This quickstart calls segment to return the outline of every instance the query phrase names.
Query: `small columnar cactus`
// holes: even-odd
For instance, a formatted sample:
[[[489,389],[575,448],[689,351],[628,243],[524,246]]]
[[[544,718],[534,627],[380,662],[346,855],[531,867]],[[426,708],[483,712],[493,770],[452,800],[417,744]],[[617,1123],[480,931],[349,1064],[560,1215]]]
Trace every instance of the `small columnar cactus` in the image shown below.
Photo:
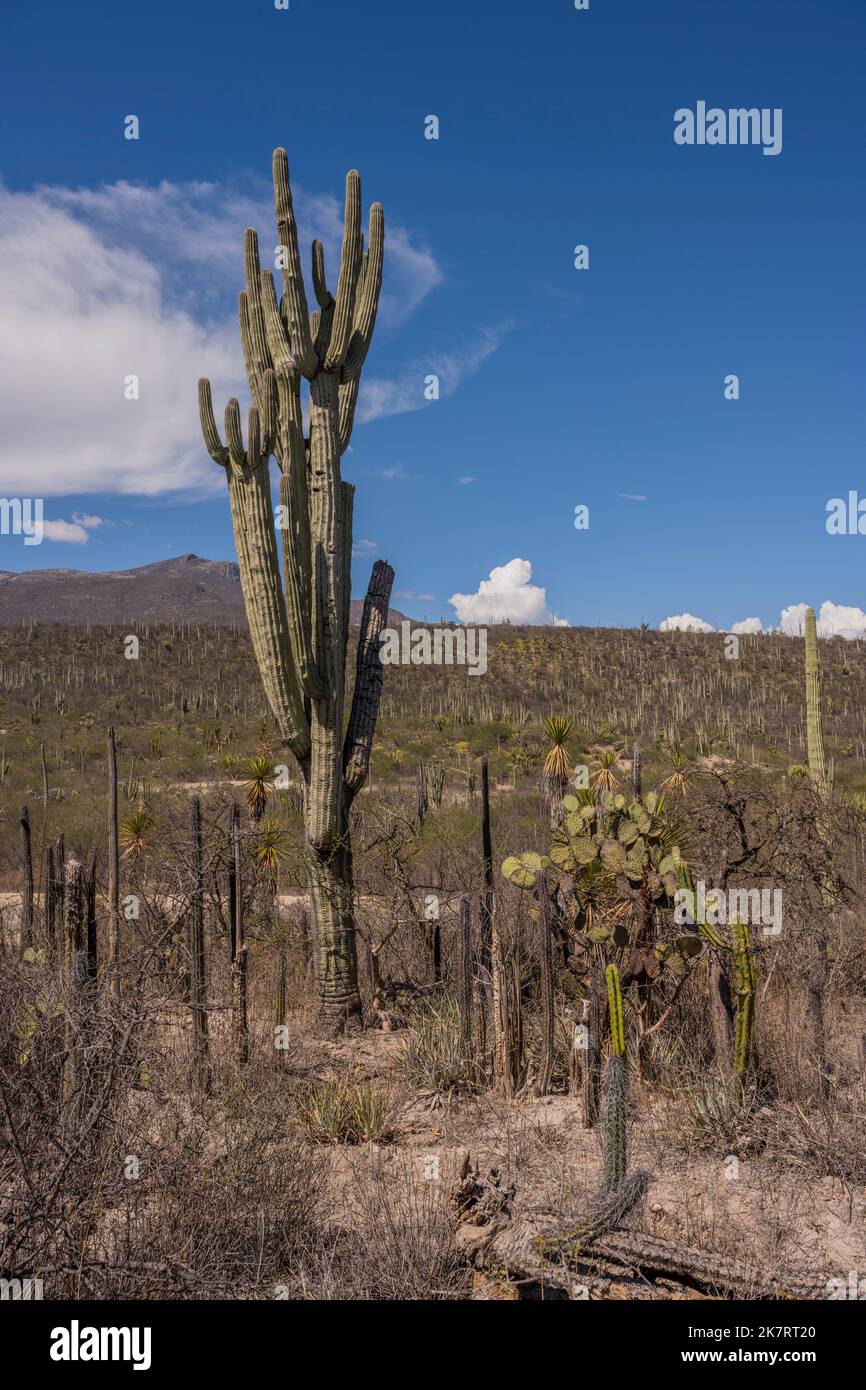
[[[733,923],[732,928],[736,977],[736,997],[737,1001],[735,1027],[734,1076],[744,1078],[751,1065],[753,1049],[755,1009],[755,974],[749,929],[745,924]]]
[[[816,617],[813,608],[806,608],[804,623],[807,718],[807,742],[809,774],[816,789],[826,794],[830,788],[823,740],[821,702],[821,676],[818,649]]]
[[[613,1054],[608,1062],[604,1111],[604,1164],[603,1181],[604,1191],[609,1193],[619,1188],[625,1179],[628,1165],[628,1124],[627,1107],[628,1103],[623,1010],[619,973],[617,967],[611,963],[606,971],[610,1024]]]

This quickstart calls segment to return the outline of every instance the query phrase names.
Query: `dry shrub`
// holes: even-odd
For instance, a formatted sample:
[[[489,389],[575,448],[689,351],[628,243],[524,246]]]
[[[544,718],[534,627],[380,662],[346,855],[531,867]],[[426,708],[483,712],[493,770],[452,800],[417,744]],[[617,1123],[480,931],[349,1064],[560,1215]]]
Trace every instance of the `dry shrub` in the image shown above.
[[[388,1301],[451,1300],[466,1297],[468,1274],[455,1240],[455,1228],[444,1181],[424,1180],[418,1164],[405,1155],[397,1155],[391,1163],[375,1152],[352,1165],[352,1229],[343,1229],[307,1260],[301,1279],[307,1296],[315,1298]]]

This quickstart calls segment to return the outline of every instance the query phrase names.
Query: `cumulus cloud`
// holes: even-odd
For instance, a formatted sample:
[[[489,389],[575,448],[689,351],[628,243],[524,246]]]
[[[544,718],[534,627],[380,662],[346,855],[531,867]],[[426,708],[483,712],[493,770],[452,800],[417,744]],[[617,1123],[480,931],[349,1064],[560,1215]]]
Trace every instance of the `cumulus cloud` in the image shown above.
[[[532,567],[530,561],[516,557],[505,565],[492,569],[488,578],[481,581],[477,591],[472,594],[454,593],[448,601],[455,609],[459,620],[466,623],[487,623],[544,624],[555,618],[548,610],[545,587],[531,585]],[[563,619],[554,619],[557,626],[569,626]]]
[[[62,519],[45,519],[42,523],[42,535],[45,540],[75,544],[86,544],[89,540],[89,532],[103,524],[102,518],[74,512],[72,522]]]
[[[711,625],[703,620],[688,613],[667,617],[659,625],[659,631],[689,631],[709,633],[716,630]]]
[[[0,299],[5,307],[0,327],[0,414],[5,422],[0,444],[0,490],[20,490],[23,482],[43,495],[96,492],[156,494],[183,487],[214,486],[216,470],[201,446],[194,402],[195,378],[205,370],[213,374],[218,399],[236,388],[237,354],[228,329],[208,331],[165,298],[156,265],[122,247],[108,245],[94,230],[40,194],[12,194],[0,188]],[[125,400],[125,377],[138,376],[139,400]]]
[[[757,617],[751,617],[739,621],[733,624],[729,631],[734,634],[740,635],[761,633],[764,631],[761,619]]]
[[[210,492],[224,488],[223,473],[205,455],[197,419],[195,384],[200,374],[210,376],[218,412],[231,394],[246,395],[236,318],[235,294],[242,280],[242,233],[247,224],[259,227],[263,263],[272,265],[276,239],[268,186],[259,181],[245,189],[202,183],[137,186],[123,182],[92,189],[41,187],[26,193],[0,188],[0,407],[4,426],[0,442],[0,492],[20,492],[23,484],[43,496],[93,492],[154,495],[175,491]],[[381,320],[385,326],[404,320],[443,278],[433,254],[404,228],[389,223]],[[332,281],[338,270],[342,209],[337,197],[297,192],[299,232],[305,248],[314,235],[323,240]],[[391,412],[380,386],[366,406],[367,418]],[[138,378],[138,399],[126,399],[126,378]],[[458,358],[451,381],[472,366]]]
[[[835,636],[840,636],[848,640],[854,640],[866,636],[866,613],[860,607],[839,605],[828,600],[823,602],[817,615],[817,632],[820,637],[829,638]],[[784,634],[798,636],[803,632],[807,604],[801,603],[789,606],[782,610],[780,628]]]

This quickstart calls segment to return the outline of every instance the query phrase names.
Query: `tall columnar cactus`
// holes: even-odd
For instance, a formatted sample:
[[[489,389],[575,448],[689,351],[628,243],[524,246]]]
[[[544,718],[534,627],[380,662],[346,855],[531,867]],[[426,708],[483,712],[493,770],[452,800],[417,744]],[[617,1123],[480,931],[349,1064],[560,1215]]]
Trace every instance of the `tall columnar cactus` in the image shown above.
[[[381,205],[371,207],[367,248],[362,235],[360,179],[354,170],[347,175],[342,255],[336,294],[328,290],[322,244],[312,243],[312,279],[319,310],[308,316],[285,150],[274,152],[273,174],[283,293],[278,303],[270,270],[260,270],[257,232],[246,231],[244,251],[246,287],[239,297],[240,333],[252,403],[245,449],[238,402],[230,399],[225,413],[225,446],[214,421],[209,381],[199,381],[200,418],[208,452],[226,472],[240,574],[255,655],[281,738],[297,759],[304,783],[306,861],[316,935],[316,983],[322,1015],[338,1026],[359,1017],[349,809],[368,772],[382,679],[378,639],[387,614],[394,571],[382,560],[374,565],[363,613],[348,729],[344,732],[344,684],[349,623],[353,486],[340,478],[340,458],[349,446],[362,370],[374,329],[382,277],[384,222]],[[283,570],[281,578],[268,460],[273,451],[280,469],[279,509]],[[309,382],[309,434],[304,434],[301,381]]]
[[[611,963],[605,971],[608,995],[612,1055],[608,1063],[604,1113],[604,1159],[603,1186],[605,1192],[613,1192],[625,1181],[628,1163],[627,1120],[627,1081],[623,1011],[619,974],[617,967]]]
[[[734,1076],[743,1079],[751,1066],[753,1048],[755,1009],[755,974],[749,929],[745,924],[733,923],[732,928],[736,977],[736,997],[737,1001],[734,1048]]]
[[[824,794],[829,790],[829,784],[823,740],[821,708],[821,682],[818,650],[816,617],[813,608],[806,608],[804,625],[807,716],[807,741],[809,773],[815,787]]]

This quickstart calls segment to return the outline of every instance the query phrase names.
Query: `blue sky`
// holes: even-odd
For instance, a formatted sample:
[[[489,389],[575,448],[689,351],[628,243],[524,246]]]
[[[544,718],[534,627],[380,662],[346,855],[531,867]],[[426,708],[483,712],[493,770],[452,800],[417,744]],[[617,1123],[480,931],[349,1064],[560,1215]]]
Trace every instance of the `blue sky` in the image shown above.
[[[0,569],[129,567],[189,551],[213,558],[234,557],[224,486],[197,439],[195,377],[213,374],[217,400],[245,388],[234,314],[244,226],[252,220],[267,247],[275,242],[268,181],[272,147],[286,145],[303,226],[334,241],[345,169],[360,168],[365,197],[386,207],[386,301],[365,371],[368,394],[343,474],[357,484],[355,593],[364,592],[371,554],[395,564],[400,607],[415,616],[453,616],[452,594],[474,594],[493,569],[523,558],[543,593],[529,608],[580,624],[638,624],[689,612],[718,627],[755,615],[774,626],[783,607],[804,602],[866,607],[860,537],[826,534],[826,501],[865,487],[863,374],[866,116],[862,104],[866,9],[861,0],[734,0],[722,7],[685,0],[592,0],[584,13],[569,0],[442,0],[428,7],[399,0],[293,0],[280,12],[268,0],[127,6],[92,0],[83,8],[51,0],[2,15],[0,42],[12,59],[0,96],[0,295],[14,307],[0,330],[0,495],[45,495],[45,512],[69,537],[25,548],[20,537],[0,536]],[[774,158],[751,146],[677,146],[673,114],[702,100],[716,107],[783,108],[783,152]],[[440,374],[443,398],[424,403],[424,377]],[[133,112],[142,123],[138,142],[123,139],[123,118]],[[123,401],[123,378],[140,375],[141,400]],[[590,246],[590,270],[573,269],[575,244]],[[724,399],[724,378],[739,375],[740,400]],[[439,116],[440,140],[424,140],[426,115]],[[575,505],[590,507],[589,530],[574,529]],[[512,570],[520,616],[527,572]]]

